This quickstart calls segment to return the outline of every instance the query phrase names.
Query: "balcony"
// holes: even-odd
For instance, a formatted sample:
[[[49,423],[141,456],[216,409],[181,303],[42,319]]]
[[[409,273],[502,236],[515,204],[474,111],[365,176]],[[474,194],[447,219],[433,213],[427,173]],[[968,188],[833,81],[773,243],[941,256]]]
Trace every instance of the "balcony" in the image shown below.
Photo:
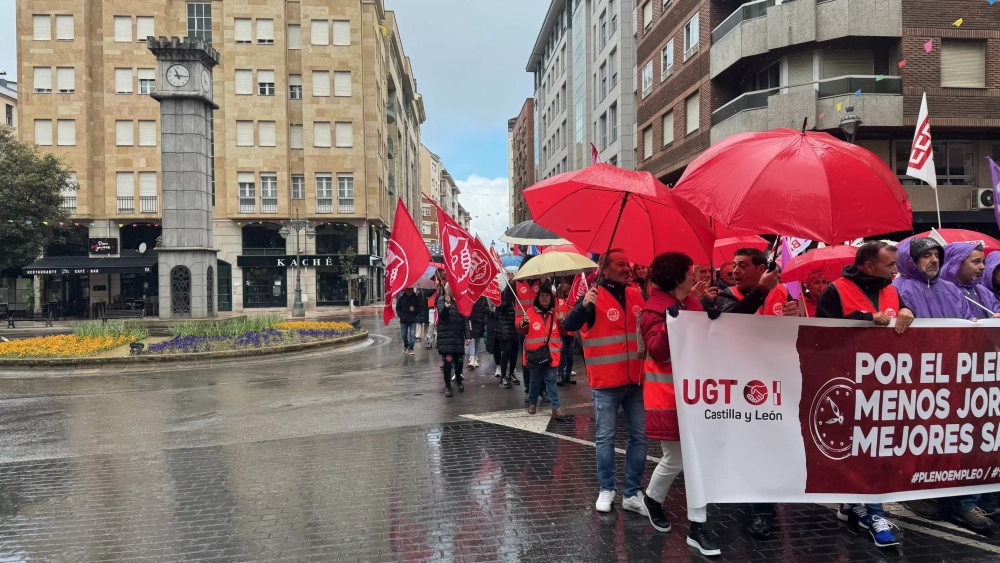
[[[316,203],[316,207],[317,213],[332,213],[333,209],[333,201],[332,197],[317,197]]]
[[[395,157],[394,142],[392,137],[387,137],[387,155],[389,159],[394,159]]]
[[[724,138],[737,133],[768,130],[779,127],[801,128],[803,119],[807,118],[811,128],[818,130],[836,130],[846,112],[837,110],[837,104],[841,103],[841,108],[854,105],[855,112],[864,121],[864,127],[903,127],[902,87],[900,77],[885,77],[880,81],[874,76],[841,76],[807,84],[745,93],[713,112],[711,138],[713,144]],[[861,96],[854,95],[860,88]]]
[[[256,208],[256,199],[253,197],[239,197],[238,200],[238,213],[254,213]]]
[[[76,196],[64,196],[61,204],[60,205],[60,209],[67,212],[69,214],[75,214],[77,207],[77,200]]]
[[[135,209],[134,202],[134,196],[118,196],[117,199],[117,208],[119,214],[130,214],[134,213]]]
[[[158,196],[140,196],[140,209],[141,213],[157,213],[158,209]]]
[[[757,0],[742,5],[712,31],[711,65],[710,76],[714,78],[741,59],[792,45],[814,42],[823,42],[843,37],[902,37],[902,0],[827,0],[817,2],[813,0]]]
[[[389,172],[388,177],[388,195],[395,195],[395,187],[394,174]]]
[[[341,197],[338,202],[339,206],[339,213],[344,214],[351,214],[355,212],[354,200],[352,196],[352,198],[345,198]]]
[[[265,197],[261,196],[261,209],[262,213],[277,213],[278,209],[278,197]]]
[[[389,99],[386,106],[386,112],[387,124],[391,124],[396,121],[396,117],[395,106],[393,100]]]

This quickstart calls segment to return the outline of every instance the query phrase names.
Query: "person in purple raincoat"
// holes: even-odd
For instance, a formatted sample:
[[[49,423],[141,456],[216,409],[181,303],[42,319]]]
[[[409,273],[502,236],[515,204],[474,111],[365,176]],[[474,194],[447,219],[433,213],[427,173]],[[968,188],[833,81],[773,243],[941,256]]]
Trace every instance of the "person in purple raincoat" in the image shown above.
[[[980,284],[985,270],[985,253],[982,245],[970,242],[959,242],[950,244],[946,246],[947,257],[941,271],[941,278],[958,286],[966,298],[967,316],[980,319],[994,317],[1000,309],[1000,302],[991,290]]]
[[[897,267],[901,276],[892,282],[901,297],[917,318],[974,318],[969,312],[962,290],[952,283],[941,278],[941,267],[945,260],[946,254],[945,249],[933,239],[915,237],[901,242],[898,247]]]
[[[989,255],[985,258],[985,268],[979,280],[980,285],[984,286],[986,290],[992,293],[996,299],[1000,302],[1000,267],[1000,252],[996,252]]]

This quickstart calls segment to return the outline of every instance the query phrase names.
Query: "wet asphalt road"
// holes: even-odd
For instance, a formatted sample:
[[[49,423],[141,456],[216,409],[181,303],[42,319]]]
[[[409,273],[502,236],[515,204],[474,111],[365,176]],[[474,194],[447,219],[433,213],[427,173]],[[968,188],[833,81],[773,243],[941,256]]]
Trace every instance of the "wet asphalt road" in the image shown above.
[[[420,348],[414,358],[401,354],[397,324],[384,329],[368,319],[362,324],[372,332],[369,342],[334,351],[250,362],[234,360],[191,369],[32,373],[0,371],[0,561],[408,561],[646,561],[705,560],[685,546],[683,489],[672,490],[666,505],[676,528],[671,534],[655,533],[644,518],[621,510],[599,516],[591,507],[597,491],[588,386],[561,387],[572,417],[539,425],[542,433],[461,417],[524,407],[522,389],[497,388],[490,359],[468,380],[466,393],[444,398],[437,354]],[[727,561],[834,562],[863,561],[1000,561],[1000,542],[903,515],[903,547],[880,552],[867,537],[839,525],[830,508],[816,505],[780,506],[779,531],[771,541],[755,541],[746,534],[747,508],[740,506],[711,507],[710,518]]]

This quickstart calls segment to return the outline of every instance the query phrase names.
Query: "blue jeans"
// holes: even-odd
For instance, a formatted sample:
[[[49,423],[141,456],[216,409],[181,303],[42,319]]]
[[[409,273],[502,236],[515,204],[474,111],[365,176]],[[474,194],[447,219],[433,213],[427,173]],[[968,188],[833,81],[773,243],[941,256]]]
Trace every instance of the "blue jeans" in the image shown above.
[[[529,388],[529,405],[537,405],[543,381],[553,410],[557,409],[560,406],[556,381],[557,369],[554,366],[545,368],[528,368],[531,374]]]
[[[601,490],[617,491],[615,483],[616,465],[615,436],[619,406],[623,409],[627,420],[629,438],[625,453],[624,495],[629,498],[640,492],[648,445],[645,428],[645,413],[642,388],[637,385],[630,385],[592,390],[595,411],[597,472]]]
[[[865,503],[864,506],[868,514],[873,516],[877,516],[884,517],[885,515],[882,503]],[[848,503],[843,506],[849,507],[853,507],[855,504]]]
[[[405,350],[413,350],[415,342],[416,323],[400,323],[401,334]]]
[[[571,336],[562,337],[561,361],[558,369],[558,373],[567,377],[571,374],[574,361],[574,353],[575,337]]]
[[[979,494],[975,494],[971,495],[966,495],[954,497],[951,497],[951,501],[953,510],[964,511],[968,511],[972,510],[978,506],[981,495]]]

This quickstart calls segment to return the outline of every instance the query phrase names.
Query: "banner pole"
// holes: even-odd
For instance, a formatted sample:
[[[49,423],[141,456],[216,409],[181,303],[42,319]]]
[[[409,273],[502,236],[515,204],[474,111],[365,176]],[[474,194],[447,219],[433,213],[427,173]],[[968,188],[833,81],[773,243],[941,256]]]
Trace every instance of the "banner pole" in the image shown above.
[[[938,190],[936,186],[934,188],[936,206],[938,226],[939,231],[942,227],[941,213],[940,206]]]

